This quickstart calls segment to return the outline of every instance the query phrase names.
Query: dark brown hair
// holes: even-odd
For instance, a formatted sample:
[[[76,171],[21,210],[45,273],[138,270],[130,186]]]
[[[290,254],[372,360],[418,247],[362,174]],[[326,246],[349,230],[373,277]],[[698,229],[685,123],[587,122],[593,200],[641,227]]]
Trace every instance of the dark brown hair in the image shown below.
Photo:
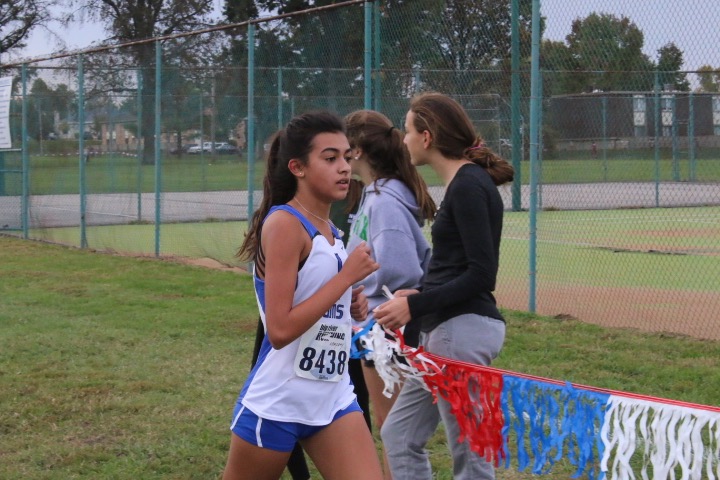
[[[411,163],[409,154],[403,142],[403,135],[386,116],[376,111],[368,110],[359,110],[349,114],[345,118],[348,140],[352,148],[361,148],[371,168],[377,179],[396,179],[401,181],[411,190],[422,213],[422,217],[430,221],[434,218],[437,209],[425,183],[415,167]]]
[[[419,132],[429,131],[432,138],[432,146],[440,151],[443,156],[452,159],[467,159],[483,167],[491,177],[496,185],[501,185],[513,180],[514,172],[512,165],[492,151],[476,133],[473,125],[468,115],[459,103],[446,95],[433,92],[416,95],[411,101],[410,109],[415,115],[413,127]]]
[[[243,260],[249,260],[254,259],[259,245],[262,222],[272,206],[285,204],[293,198],[297,189],[297,181],[295,177],[290,171],[288,166],[291,159],[298,159],[301,163],[306,164],[316,136],[322,133],[345,133],[343,120],[333,113],[324,111],[306,113],[292,118],[284,129],[278,131],[271,139],[270,146],[266,159],[266,172],[263,182],[263,199],[260,206],[253,215],[243,242],[236,255]]]

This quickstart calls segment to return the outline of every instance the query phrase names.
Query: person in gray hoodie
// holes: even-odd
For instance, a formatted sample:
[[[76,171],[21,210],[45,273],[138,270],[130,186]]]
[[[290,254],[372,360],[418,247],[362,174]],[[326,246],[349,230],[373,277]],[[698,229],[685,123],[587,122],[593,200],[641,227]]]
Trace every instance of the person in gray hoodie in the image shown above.
[[[409,154],[403,143],[403,135],[384,114],[369,110],[358,110],[345,117],[347,135],[352,151],[350,163],[354,175],[359,177],[365,185],[358,209],[352,218],[347,248],[349,252],[365,241],[380,268],[355,286],[364,286],[363,293],[367,296],[369,312],[387,300],[382,291],[384,285],[391,291],[419,288],[427,270],[431,249],[423,231],[424,221],[432,221],[437,209],[425,183],[410,161]],[[384,384],[370,362],[364,362],[363,371],[373,409],[373,424],[380,429],[397,395],[397,390],[391,398],[383,396]],[[419,319],[406,326],[404,333],[406,343],[411,346],[418,346],[420,325]],[[366,322],[356,322],[356,326],[365,326],[373,317],[369,314]],[[390,471],[385,461],[385,479],[391,479]]]

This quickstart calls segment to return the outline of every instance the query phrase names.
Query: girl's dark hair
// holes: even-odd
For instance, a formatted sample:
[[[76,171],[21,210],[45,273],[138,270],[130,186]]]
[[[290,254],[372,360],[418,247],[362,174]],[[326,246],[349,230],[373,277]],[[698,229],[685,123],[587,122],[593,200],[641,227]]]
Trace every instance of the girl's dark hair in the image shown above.
[[[428,191],[427,186],[415,167],[411,163],[409,154],[403,142],[403,135],[386,116],[376,111],[368,110],[358,110],[345,117],[348,138],[351,148],[361,148],[372,170],[378,179],[396,179],[402,181],[413,193],[424,218],[432,221],[436,212],[436,206]]]
[[[291,159],[298,159],[302,164],[307,164],[309,154],[313,147],[314,138],[320,133],[345,133],[343,120],[335,114],[327,111],[316,111],[299,115],[290,120],[286,127],[275,133],[271,140],[269,149],[266,159],[266,172],[263,182],[263,199],[260,206],[254,213],[243,242],[236,255],[243,260],[250,260],[255,258],[260,241],[260,234],[262,222],[272,206],[285,204],[293,198],[297,189],[297,181],[295,177],[290,171],[288,166]]]
[[[429,131],[432,137],[432,146],[438,149],[445,157],[455,159],[467,159],[485,168],[496,185],[501,185],[513,180],[514,172],[512,165],[488,148],[481,137],[476,134],[471,120],[460,104],[446,95],[432,92],[417,95],[411,100],[410,109],[415,115],[414,126],[418,132]]]

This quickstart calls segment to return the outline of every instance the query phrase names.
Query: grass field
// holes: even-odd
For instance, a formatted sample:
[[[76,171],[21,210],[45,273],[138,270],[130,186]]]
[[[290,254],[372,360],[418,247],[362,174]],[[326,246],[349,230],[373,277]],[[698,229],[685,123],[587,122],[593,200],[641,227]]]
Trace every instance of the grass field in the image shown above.
[[[720,274],[720,207],[694,207],[696,208],[575,211],[561,211],[543,212],[538,223],[539,254],[544,265],[559,272],[570,282],[581,281],[598,286],[636,286],[691,290],[717,290],[716,280]],[[164,223],[161,228],[161,254],[194,257],[209,257],[229,265],[237,265],[234,254],[245,232],[246,222]],[[504,281],[524,281],[527,277],[529,217],[527,212],[505,212],[501,275]],[[88,246],[95,249],[148,254],[154,253],[154,224],[87,227]],[[79,227],[32,230],[31,237],[76,246],[80,237]],[[618,252],[637,254],[621,256]]]
[[[0,237],[0,478],[55,480],[75,478],[218,479],[224,465],[229,440],[228,423],[235,397],[248,371],[257,316],[253,291],[247,275],[145,258],[131,258]],[[720,342],[600,327],[569,320],[504,311],[509,324],[506,345],[496,364],[498,368],[583,384],[715,406],[720,398]],[[439,433],[429,445],[438,480],[452,479],[444,437]],[[498,478],[516,480],[536,478],[511,468],[498,470]],[[569,478],[573,469],[561,462],[550,478]]]
[[[678,162],[678,179],[673,173],[673,162],[665,153],[657,165],[659,174],[656,179],[656,164],[651,152],[638,152],[641,156],[611,158],[607,161],[595,158],[552,160],[543,160],[540,181],[544,183],[623,182],[685,181],[720,182],[720,158],[704,158],[696,160],[694,181],[691,177],[689,160],[683,159]],[[245,157],[184,155],[167,157],[162,159],[162,191],[218,191],[248,189],[248,165]],[[135,157],[108,154],[95,156],[86,165],[86,188],[88,193],[153,192],[155,188],[155,165],[140,165]],[[79,193],[79,158],[73,157],[38,156],[31,156],[30,169],[30,192],[35,195]],[[6,195],[19,195],[21,191],[20,173],[6,173],[4,181],[4,191]],[[265,162],[259,158],[254,165],[254,187],[261,190]],[[440,180],[429,167],[421,167],[421,173],[429,185],[440,185]],[[5,158],[5,169],[20,171],[20,158],[16,153]],[[523,161],[519,172],[522,184],[529,184],[530,165],[528,161]]]
[[[536,311],[553,315],[561,314],[571,315],[584,321],[613,326],[629,326],[650,331],[666,331],[713,339],[720,339],[720,327],[715,314],[720,307],[717,279],[720,275],[720,207],[693,207],[689,208],[632,209],[575,211],[544,211],[538,216],[536,259]],[[238,266],[234,253],[244,237],[246,222],[210,222],[197,223],[166,223],[160,227],[160,255],[195,258],[210,258],[227,265]],[[530,293],[529,286],[529,213],[506,211],[497,292],[499,304],[519,310],[529,310]],[[93,249],[152,256],[155,251],[155,226],[150,224],[87,227],[88,246]],[[30,237],[68,245],[80,245],[79,227],[31,230]]]

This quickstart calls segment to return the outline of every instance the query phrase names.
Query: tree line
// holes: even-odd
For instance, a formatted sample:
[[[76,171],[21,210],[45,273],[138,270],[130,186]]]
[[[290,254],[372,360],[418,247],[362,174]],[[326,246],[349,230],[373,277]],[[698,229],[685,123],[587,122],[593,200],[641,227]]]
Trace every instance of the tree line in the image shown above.
[[[65,23],[90,20],[102,22],[108,35],[103,43],[113,45],[190,32],[220,24],[230,25],[275,15],[296,14],[275,21],[256,23],[254,55],[256,59],[255,95],[260,136],[277,126],[278,108],[288,116],[295,110],[321,106],[341,111],[357,107],[357,99],[363,97],[364,32],[363,4],[303,15],[302,10],[340,3],[336,0],[225,0],[221,18],[212,18],[213,0],[0,0],[0,45],[4,53],[22,48],[31,30],[47,25],[52,10]],[[384,109],[392,110],[391,98],[403,99],[419,88],[432,88],[465,97],[469,110],[480,112],[488,108],[478,93],[509,98],[511,71],[511,33],[510,0],[383,0],[377,7],[381,18],[373,27],[374,38],[379,38],[379,60],[374,60],[372,81],[380,83]],[[599,91],[649,91],[658,83],[663,88],[688,92],[691,85],[683,68],[683,52],[672,42],[666,43],[653,59],[643,52],[644,34],[630,18],[604,13],[595,13],[574,20],[565,41],[544,40],[541,45],[544,95],[555,95]],[[193,128],[224,137],[243,120],[247,107],[248,30],[245,26],[208,34],[177,37],[162,41],[162,86],[163,129],[176,133],[178,148],[184,131]],[[113,104],[119,111],[140,117],[140,135],[150,139],[154,134],[155,44],[137,42],[127,48],[84,54],[86,98],[98,105]],[[529,76],[532,0],[520,0],[518,25],[524,96],[529,93]],[[55,99],[62,116],[74,94],[67,85],[49,86],[37,78],[30,93]],[[698,71],[699,91],[719,92],[720,71],[707,64]],[[153,142],[145,141],[144,159],[153,161]],[[48,129],[39,113],[36,135]],[[70,70],[77,66],[72,58],[64,65]]]

